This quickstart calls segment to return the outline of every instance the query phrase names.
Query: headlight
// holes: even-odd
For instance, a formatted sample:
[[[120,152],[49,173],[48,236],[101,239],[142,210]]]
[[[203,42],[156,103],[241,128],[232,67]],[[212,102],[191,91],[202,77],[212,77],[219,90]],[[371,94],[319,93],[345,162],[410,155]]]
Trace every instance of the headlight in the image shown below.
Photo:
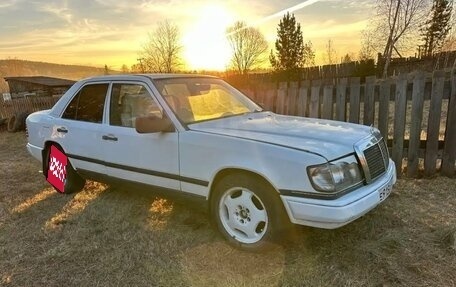
[[[316,166],[312,166],[308,168],[308,175],[315,189],[324,192],[338,192],[359,184],[363,181],[356,157],[352,155],[329,163]]]

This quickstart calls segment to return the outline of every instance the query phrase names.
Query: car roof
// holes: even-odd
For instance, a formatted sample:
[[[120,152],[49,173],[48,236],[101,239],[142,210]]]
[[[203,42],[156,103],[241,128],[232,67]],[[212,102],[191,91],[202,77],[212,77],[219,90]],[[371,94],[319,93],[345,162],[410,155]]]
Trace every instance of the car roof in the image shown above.
[[[145,77],[153,80],[158,79],[181,78],[215,78],[217,77],[207,75],[195,74],[174,74],[168,73],[170,74],[162,73],[158,73],[154,74],[126,74],[108,75],[91,77],[84,80],[108,81],[113,80],[132,80],[137,79],[141,77]]]

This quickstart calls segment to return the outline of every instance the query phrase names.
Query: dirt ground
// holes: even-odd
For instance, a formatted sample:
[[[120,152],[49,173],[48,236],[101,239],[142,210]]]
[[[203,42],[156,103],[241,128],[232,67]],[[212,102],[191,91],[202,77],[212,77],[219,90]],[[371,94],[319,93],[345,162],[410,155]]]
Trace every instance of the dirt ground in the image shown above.
[[[39,172],[40,164],[27,153],[25,134],[0,132],[0,286],[456,286],[456,180],[440,177],[429,179],[400,179],[391,196],[380,206],[355,222],[336,230],[324,230],[302,227],[297,228],[296,241],[285,246],[279,245],[271,252],[257,254],[243,252],[229,247],[210,224],[206,212],[200,206],[177,199],[159,196],[152,191],[136,192],[90,181],[81,193],[73,195],[60,195],[52,190]]]

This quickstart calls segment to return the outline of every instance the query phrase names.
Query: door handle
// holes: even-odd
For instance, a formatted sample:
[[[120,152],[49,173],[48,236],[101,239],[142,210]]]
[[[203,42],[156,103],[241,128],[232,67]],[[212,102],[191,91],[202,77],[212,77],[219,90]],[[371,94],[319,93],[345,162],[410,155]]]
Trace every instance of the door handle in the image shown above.
[[[104,140],[114,141],[118,141],[118,138],[112,135],[103,135],[102,138]]]
[[[59,127],[58,129],[57,127],[57,132],[66,133],[68,133],[68,130],[64,127]]]

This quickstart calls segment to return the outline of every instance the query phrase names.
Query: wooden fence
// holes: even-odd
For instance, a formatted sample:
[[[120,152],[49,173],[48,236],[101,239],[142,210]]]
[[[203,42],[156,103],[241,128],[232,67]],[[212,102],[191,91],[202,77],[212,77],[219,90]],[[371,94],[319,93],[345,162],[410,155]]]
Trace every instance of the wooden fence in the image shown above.
[[[49,109],[57,102],[59,98],[53,97],[29,97],[25,98],[18,98],[10,100],[5,101],[0,97],[0,118],[9,118],[13,115],[25,112],[26,113],[31,113],[37,111]]]
[[[321,81],[321,80],[258,85],[241,90],[269,110],[282,114],[337,120],[376,126],[388,140],[390,155],[395,162],[397,167],[398,175],[406,174],[407,176],[414,177],[421,175],[423,170],[426,176],[434,175],[438,171],[447,176],[455,176],[456,146],[456,71],[450,73],[441,71],[437,71],[432,74],[426,74],[422,72],[401,75],[383,80],[372,76],[364,79],[356,78],[344,78]]]

